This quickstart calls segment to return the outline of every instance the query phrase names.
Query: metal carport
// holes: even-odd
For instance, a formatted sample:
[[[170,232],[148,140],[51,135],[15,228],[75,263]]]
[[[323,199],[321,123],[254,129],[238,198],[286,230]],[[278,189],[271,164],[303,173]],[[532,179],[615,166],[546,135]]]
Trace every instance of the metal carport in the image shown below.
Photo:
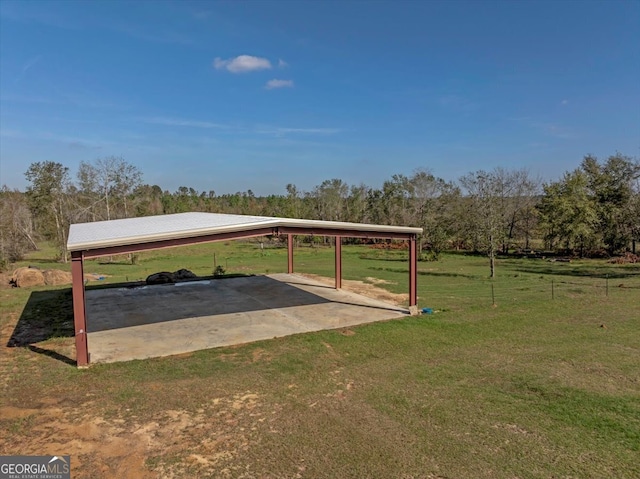
[[[342,237],[395,239],[409,241],[409,304],[411,313],[417,313],[417,235],[423,232],[421,228],[285,218],[207,213],[180,213],[174,214],[75,224],[71,225],[67,247],[72,256],[73,299],[77,367],[88,366],[90,358],[87,337],[84,276],[84,260],[105,256],[202,243],[271,235],[287,237],[288,263],[288,273],[294,273],[293,235],[310,235],[335,237],[335,288],[340,290],[342,282],[342,260],[341,249]]]

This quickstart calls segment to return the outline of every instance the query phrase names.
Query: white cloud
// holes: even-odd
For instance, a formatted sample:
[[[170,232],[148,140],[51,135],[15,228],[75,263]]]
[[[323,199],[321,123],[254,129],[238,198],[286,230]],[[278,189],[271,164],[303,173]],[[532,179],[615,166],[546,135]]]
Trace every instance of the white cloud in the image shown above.
[[[288,63],[281,59],[279,59],[278,63],[278,67],[281,68],[285,68],[289,66]]]
[[[277,129],[278,132],[283,133],[299,133],[320,134],[334,134],[340,132],[341,130],[333,128],[286,128],[282,127]]]
[[[577,137],[576,132],[572,128],[562,125],[554,123],[534,121],[530,123],[530,126],[548,136],[559,139],[573,139]]]
[[[210,129],[217,128],[226,128],[226,126],[220,124],[204,121],[183,119],[179,118],[155,117],[150,118],[145,118],[141,120],[147,123],[156,124],[160,125],[171,126],[191,127],[200,128]]]
[[[565,99],[561,101],[561,105],[563,105],[564,106],[569,104],[569,101]]]
[[[269,90],[273,89],[284,88],[293,88],[294,84],[293,80],[292,80],[271,79],[273,80],[270,80],[266,83],[265,88]]]
[[[559,139],[574,139],[579,137],[579,133],[573,128],[565,126],[560,124],[536,120],[535,118],[529,117],[516,117],[514,118],[510,118],[509,120],[521,123],[529,127],[542,133],[547,136]]]
[[[339,133],[343,130],[335,128],[302,128],[280,127],[271,127],[265,126],[257,129],[256,132],[263,134],[274,135],[279,137],[292,134],[330,135]]]
[[[213,64],[216,69],[221,70],[227,70],[233,73],[240,73],[263,70],[272,68],[271,62],[268,59],[264,58],[247,55],[241,55],[234,58],[224,60],[218,57],[215,58]]]

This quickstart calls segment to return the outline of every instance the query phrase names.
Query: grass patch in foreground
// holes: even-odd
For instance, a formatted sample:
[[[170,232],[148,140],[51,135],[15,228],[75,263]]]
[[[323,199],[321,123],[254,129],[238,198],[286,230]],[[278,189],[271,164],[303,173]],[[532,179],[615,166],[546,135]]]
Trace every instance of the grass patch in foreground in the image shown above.
[[[486,279],[487,261],[477,257],[447,256],[440,263],[420,263],[420,296],[445,312],[341,330],[319,332],[172,357],[95,366],[82,372],[49,356],[21,348],[4,349],[1,360],[0,414],[0,450],[9,454],[38,454],[53,442],[73,456],[74,477],[237,477],[331,477],[342,478],[387,477],[524,478],[534,477],[631,478],[640,477],[640,304],[636,269],[620,269],[626,287],[609,293],[590,285],[591,277],[575,288],[586,292],[560,292],[553,301],[535,288],[547,277],[525,260],[499,263],[503,285],[515,288],[494,307],[482,296],[491,282]],[[406,273],[401,262],[359,258],[361,248],[345,248],[345,273],[352,279],[381,278],[392,292],[406,292]],[[239,264],[245,247],[246,263],[230,272],[253,272],[286,264],[286,255],[254,256],[249,246],[221,245]],[[170,270],[204,262],[212,250],[200,249],[179,255],[163,267],[162,259],[143,258],[140,266],[113,265],[114,271],[136,271],[147,264]],[[18,290],[2,290],[3,331],[10,333],[30,295]],[[332,250],[297,251],[296,268],[319,274],[332,268]],[[576,275],[577,263],[569,269],[549,263],[554,279],[575,283],[586,278]],[[610,271],[611,265],[599,262],[584,265],[593,271]]]

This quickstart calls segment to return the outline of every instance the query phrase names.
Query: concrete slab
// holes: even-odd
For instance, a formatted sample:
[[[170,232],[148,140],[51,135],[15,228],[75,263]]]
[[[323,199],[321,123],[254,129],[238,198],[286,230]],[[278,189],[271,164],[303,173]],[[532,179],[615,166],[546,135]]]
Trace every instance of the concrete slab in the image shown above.
[[[270,275],[129,288],[86,290],[88,342],[92,363],[124,361],[179,354],[198,350],[245,343],[300,333],[345,327],[406,316],[407,310],[393,305],[342,290],[337,290],[305,277],[292,274],[274,274]]]

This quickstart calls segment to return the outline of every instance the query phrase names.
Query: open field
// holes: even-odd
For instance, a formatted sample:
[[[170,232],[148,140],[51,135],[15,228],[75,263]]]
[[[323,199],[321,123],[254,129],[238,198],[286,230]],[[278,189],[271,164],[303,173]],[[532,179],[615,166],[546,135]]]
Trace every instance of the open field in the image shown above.
[[[498,260],[498,278],[490,282],[486,258],[447,254],[442,261],[419,263],[419,306],[434,308],[436,314],[205,351],[177,357],[94,366],[85,371],[74,368],[69,288],[0,289],[1,312],[0,454],[72,454],[73,477],[386,478],[604,478],[637,478],[640,470],[640,265],[615,265],[600,261],[557,263],[540,260],[506,259]],[[135,266],[116,256],[111,264],[87,261],[86,271],[106,276],[102,284],[143,279],[150,273],[188,268],[200,275],[211,275],[215,261],[230,273],[273,273],[286,271],[286,250],[236,242],[144,253]],[[395,294],[407,293],[406,252],[344,246],[344,279],[371,284]],[[296,250],[295,271],[325,276],[333,276],[333,249],[304,247]],[[22,262],[43,268],[64,267],[49,260],[45,249]],[[29,338],[46,339],[28,347],[4,347],[14,337],[17,323],[24,325],[18,344],[27,344]]]

